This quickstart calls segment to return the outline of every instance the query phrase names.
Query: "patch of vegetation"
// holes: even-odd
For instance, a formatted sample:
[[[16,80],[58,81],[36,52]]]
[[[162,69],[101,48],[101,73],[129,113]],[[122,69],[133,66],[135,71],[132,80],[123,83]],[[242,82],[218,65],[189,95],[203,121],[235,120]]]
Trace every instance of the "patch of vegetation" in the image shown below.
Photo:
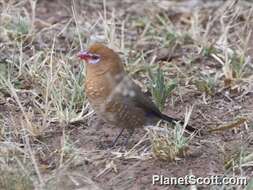
[[[177,84],[175,80],[173,80],[168,83],[165,80],[165,78],[163,72],[159,67],[156,72],[149,71],[149,75],[151,79],[151,83],[150,87],[152,96],[154,99],[156,104],[161,111],[163,110],[167,99],[167,97],[169,97],[174,89],[176,88]]]
[[[1,174],[0,179],[0,189],[7,190],[33,190],[34,188],[32,180],[29,176],[27,176],[20,170],[16,170],[0,169]]]

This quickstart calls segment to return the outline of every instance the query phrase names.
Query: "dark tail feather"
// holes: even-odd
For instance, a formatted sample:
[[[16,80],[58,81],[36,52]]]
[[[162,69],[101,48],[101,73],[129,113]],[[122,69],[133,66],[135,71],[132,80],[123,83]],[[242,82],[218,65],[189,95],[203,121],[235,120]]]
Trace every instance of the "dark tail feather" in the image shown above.
[[[184,125],[184,122],[176,118],[173,118],[164,114],[159,115],[160,118],[171,123],[176,122],[178,122],[182,125]],[[189,125],[187,125],[186,127],[186,131],[187,130],[190,132],[196,132],[196,129]]]

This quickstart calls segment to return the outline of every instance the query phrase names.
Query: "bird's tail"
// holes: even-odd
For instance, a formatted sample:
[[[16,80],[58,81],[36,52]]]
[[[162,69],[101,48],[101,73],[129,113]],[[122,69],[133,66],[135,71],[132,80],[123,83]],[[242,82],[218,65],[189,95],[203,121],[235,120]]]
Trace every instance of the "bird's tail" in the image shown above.
[[[167,121],[171,123],[178,122],[180,123],[178,124],[184,125],[184,122],[182,120],[175,118],[171,117],[161,113],[160,115],[159,115],[161,119]],[[188,130],[190,132],[196,132],[196,129],[189,125],[186,125],[186,130]]]

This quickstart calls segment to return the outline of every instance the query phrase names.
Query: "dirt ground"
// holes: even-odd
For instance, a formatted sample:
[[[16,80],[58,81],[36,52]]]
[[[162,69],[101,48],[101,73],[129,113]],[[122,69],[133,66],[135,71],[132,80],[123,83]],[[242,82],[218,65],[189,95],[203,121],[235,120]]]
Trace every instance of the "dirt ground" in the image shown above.
[[[101,189],[106,190],[118,189],[122,190],[131,189],[141,190],[148,189],[156,190],[165,189],[243,189],[244,186],[211,186],[199,185],[195,186],[173,185],[152,185],[152,175],[163,175],[167,177],[183,177],[191,174],[200,177],[215,175],[228,176],[234,175],[245,176],[250,180],[253,176],[252,160],[245,162],[239,159],[242,153],[252,154],[253,146],[253,95],[252,76],[250,82],[241,84],[239,79],[237,83],[241,88],[234,91],[224,86],[224,77],[220,79],[214,87],[214,93],[209,95],[193,84],[191,76],[197,76],[202,72],[222,72],[221,66],[216,59],[199,55],[196,48],[191,48],[199,42],[183,42],[170,51],[160,48],[161,39],[157,39],[163,32],[156,36],[143,38],[144,32],[148,23],[156,26],[155,19],[157,15],[167,16],[176,28],[185,25],[181,30],[190,30],[191,19],[198,10],[201,17],[200,22],[207,20],[209,16],[215,16],[225,2],[221,1],[188,1],[188,4],[183,1],[136,1],[128,0],[124,1],[108,0],[106,4],[109,13],[117,14],[116,25],[125,21],[125,46],[129,51],[124,56],[129,57],[130,66],[126,64],[126,68],[133,78],[139,82],[145,91],[147,87],[147,78],[136,65],[130,63],[139,52],[146,53],[145,62],[151,62],[153,53],[158,55],[157,62],[164,68],[174,65],[176,69],[171,69],[165,74],[167,78],[177,77],[179,71],[189,76],[188,81],[179,77],[181,86],[169,96],[163,113],[180,118],[184,117],[186,106],[194,105],[189,124],[201,130],[204,134],[195,136],[191,141],[189,145],[191,152],[184,157],[171,161],[162,161],[155,157],[151,150],[151,144],[147,129],[140,129],[134,134],[126,148],[120,145],[124,140],[123,136],[118,144],[112,150],[109,146],[120,130],[104,123],[94,114],[77,122],[69,123],[56,121],[50,123],[48,127],[43,130],[43,134],[30,140],[32,148],[36,149],[35,157],[39,164],[39,169],[46,183],[46,189],[83,189],[92,190]],[[38,0],[36,10],[36,18],[34,26],[38,34],[45,32],[33,46],[36,50],[46,49],[50,50],[52,43],[50,36],[61,32],[74,23],[72,1],[60,1]],[[99,16],[104,14],[103,1],[79,1],[75,0],[75,9],[84,44],[88,41],[89,31]],[[65,31],[56,37],[55,46],[56,52],[74,55],[80,47],[74,47],[77,43],[72,38],[78,39],[73,28]],[[0,105],[1,114],[5,122],[19,125],[20,110],[11,101],[12,96],[7,94]],[[209,130],[236,122],[240,118],[246,118],[246,120],[227,129],[212,132]],[[185,58],[186,54],[191,54],[192,67],[197,69],[188,73],[190,69]],[[211,27],[210,35],[217,36],[219,32]],[[16,136],[17,142],[22,144],[25,139]],[[25,4],[26,9],[31,12],[29,4]],[[233,160],[231,165],[227,166],[228,160]],[[98,26],[93,26],[98,28],[98,35],[102,32]],[[31,88],[37,89],[36,82]],[[246,0],[247,4],[242,6],[248,7],[250,3]],[[74,65],[81,64],[76,59]],[[158,61],[159,56],[166,60]],[[42,120],[39,115],[35,120]],[[134,25],[133,20],[139,20]],[[253,57],[249,50],[248,55]],[[64,153],[61,151],[64,144]],[[25,50],[28,55],[30,50]],[[152,28],[149,32],[152,36]],[[153,50],[151,54],[146,52]],[[227,40],[232,43],[233,39]],[[235,18],[239,20],[245,18]],[[92,110],[88,107],[88,112]]]

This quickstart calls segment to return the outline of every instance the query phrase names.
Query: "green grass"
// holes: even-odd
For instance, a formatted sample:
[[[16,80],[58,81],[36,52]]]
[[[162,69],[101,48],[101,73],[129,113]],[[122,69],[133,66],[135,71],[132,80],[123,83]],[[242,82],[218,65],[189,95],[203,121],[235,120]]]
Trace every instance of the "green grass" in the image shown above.
[[[150,86],[152,97],[153,97],[156,104],[161,111],[163,111],[167,98],[170,96],[173,91],[177,86],[177,84],[176,80],[172,80],[169,82],[166,81],[164,75],[163,71],[159,68],[158,67],[157,71],[149,71],[149,75],[151,79]]]

